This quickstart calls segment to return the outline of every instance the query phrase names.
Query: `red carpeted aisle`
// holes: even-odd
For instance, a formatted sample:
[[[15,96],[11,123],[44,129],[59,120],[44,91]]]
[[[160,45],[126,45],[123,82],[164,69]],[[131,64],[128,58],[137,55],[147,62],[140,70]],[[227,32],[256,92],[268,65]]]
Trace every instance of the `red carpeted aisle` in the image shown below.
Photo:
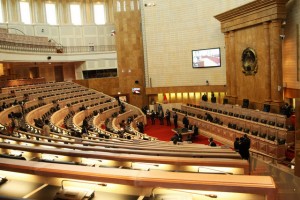
[[[165,120],[164,125],[160,125],[159,120],[156,120],[155,125],[151,125],[151,120],[149,118],[147,124],[145,127],[145,132],[147,135],[155,137],[163,141],[170,141],[171,137],[174,135],[174,131],[173,133],[172,130],[174,127],[173,123],[172,126],[167,126]],[[200,134],[199,134],[196,140],[193,141],[193,143],[204,144],[209,145],[208,138]],[[222,144],[215,141],[218,146]]]

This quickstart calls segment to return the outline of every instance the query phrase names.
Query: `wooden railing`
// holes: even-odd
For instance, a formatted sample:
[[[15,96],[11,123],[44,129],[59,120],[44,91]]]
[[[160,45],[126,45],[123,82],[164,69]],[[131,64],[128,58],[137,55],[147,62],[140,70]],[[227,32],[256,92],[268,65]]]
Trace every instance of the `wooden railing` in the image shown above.
[[[31,52],[46,53],[77,53],[98,52],[103,52],[116,51],[116,46],[114,45],[108,45],[88,46],[55,46],[47,45],[27,44],[0,40],[0,49],[4,50],[13,51]]]

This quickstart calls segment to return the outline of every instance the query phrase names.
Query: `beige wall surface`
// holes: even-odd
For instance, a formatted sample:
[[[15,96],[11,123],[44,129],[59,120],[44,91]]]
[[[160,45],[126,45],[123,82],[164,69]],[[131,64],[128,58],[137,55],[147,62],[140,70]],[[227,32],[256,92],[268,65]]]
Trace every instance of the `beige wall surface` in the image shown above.
[[[213,16],[248,3],[253,0],[228,0],[224,1],[216,0],[212,0],[208,1],[204,0],[191,0],[187,1],[177,0],[173,0],[155,1],[155,6],[143,6],[147,3],[154,2],[149,0],[143,0],[141,3],[143,34],[143,38],[145,57],[145,65],[146,87],[182,86],[205,85],[207,79],[210,85],[226,85],[226,72],[225,49],[224,35],[221,33],[220,24]],[[216,68],[196,69],[192,69],[192,50],[199,49],[215,48],[216,47],[221,47],[221,67]]]

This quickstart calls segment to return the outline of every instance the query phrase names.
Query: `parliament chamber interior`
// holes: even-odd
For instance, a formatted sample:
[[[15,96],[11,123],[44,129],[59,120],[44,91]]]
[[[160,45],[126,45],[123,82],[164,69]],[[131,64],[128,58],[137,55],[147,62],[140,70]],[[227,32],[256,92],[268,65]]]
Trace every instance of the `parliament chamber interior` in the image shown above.
[[[0,0],[0,199],[73,200],[200,200],[211,199],[230,200],[234,199],[253,200],[297,200],[300,194],[300,119],[300,97],[299,42],[300,0],[200,0],[61,0]]]

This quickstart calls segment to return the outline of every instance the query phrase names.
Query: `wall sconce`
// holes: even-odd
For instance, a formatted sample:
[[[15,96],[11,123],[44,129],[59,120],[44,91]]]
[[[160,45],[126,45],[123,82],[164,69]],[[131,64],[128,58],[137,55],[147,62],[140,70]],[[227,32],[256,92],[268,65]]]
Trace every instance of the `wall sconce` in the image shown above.
[[[208,86],[209,85],[209,81],[207,79],[206,81],[206,85]]]

